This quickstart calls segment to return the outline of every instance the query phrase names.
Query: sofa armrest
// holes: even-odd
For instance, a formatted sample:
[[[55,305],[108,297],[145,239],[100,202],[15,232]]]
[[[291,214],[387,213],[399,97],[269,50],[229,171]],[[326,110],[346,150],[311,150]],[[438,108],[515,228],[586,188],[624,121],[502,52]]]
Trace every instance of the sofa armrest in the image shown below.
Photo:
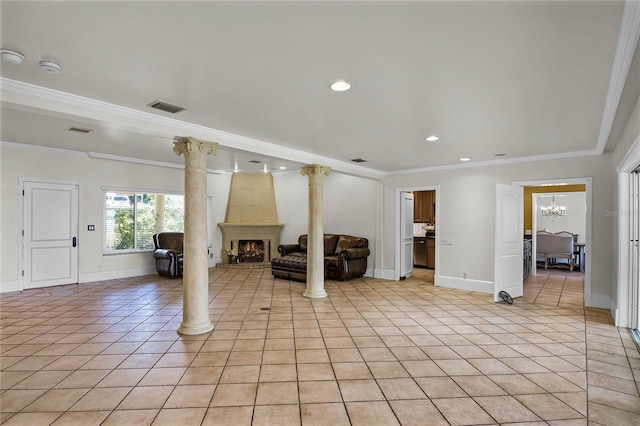
[[[343,249],[340,253],[340,257],[343,257],[348,260],[351,259],[355,259],[364,258],[368,257],[370,253],[370,249],[368,248],[349,248],[347,249]]]
[[[154,251],[154,258],[159,259],[167,259],[181,257],[183,253],[179,253],[172,249],[158,249]]]
[[[299,244],[286,244],[282,245],[278,245],[278,251],[282,257],[290,253],[297,252],[301,252],[302,250]]]

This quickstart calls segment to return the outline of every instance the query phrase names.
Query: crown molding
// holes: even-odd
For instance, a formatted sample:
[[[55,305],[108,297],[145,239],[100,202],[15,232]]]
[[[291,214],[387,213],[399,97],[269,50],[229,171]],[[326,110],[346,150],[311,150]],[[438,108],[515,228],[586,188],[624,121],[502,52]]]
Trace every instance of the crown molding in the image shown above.
[[[60,148],[10,142],[4,141],[0,141],[0,147],[43,152],[55,152],[67,155],[71,155],[101,159],[116,161],[133,163],[153,166],[178,169],[184,169],[184,165],[172,163],[156,161],[145,159],[107,154],[103,153],[79,151]],[[232,173],[223,170],[211,169],[208,168],[206,173],[219,175],[224,174],[229,174]]]
[[[610,135],[622,94],[640,35],[640,1],[636,0],[627,0],[625,2],[618,40],[604,107],[603,115],[597,142],[596,150],[599,154],[603,153]]]
[[[2,101],[47,110],[76,115],[114,124],[138,131],[153,134],[161,133],[176,136],[190,136],[205,140],[217,142],[220,146],[259,154],[305,164],[322,164],[344,173],[375,179],[384,179],[384,172],[379,171],[326,157],[215,129],[97,100],[6,78],[0,78],[0,90],[2,90]]]
[[[402,170],[398,171],[386,172],[386,176],[391,176],[440,171],[481,167],[505,165],[528,162],[545,161],[571,158],[602,155],[595,150],[588,150],[586,151],[580,151],[540,155],[536,156],[520,157],[505,159],[463,163],[457,164],[421,168]]]
[[[60,148],[35,145],[19,143],[4,141],[0,141],[0,148],[9,148],[16,149],[37,151],[42,152],[53,152],[60,153],[68,155],[73,155],[78,156],[87,157],[88,153],[83,151],[79,151]]]

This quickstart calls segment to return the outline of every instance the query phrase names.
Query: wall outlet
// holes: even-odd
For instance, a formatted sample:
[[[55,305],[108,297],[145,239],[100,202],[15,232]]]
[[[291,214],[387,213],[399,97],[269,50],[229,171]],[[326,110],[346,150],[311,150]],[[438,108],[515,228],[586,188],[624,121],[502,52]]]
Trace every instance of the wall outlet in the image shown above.
[[[452,246],[453,244],[453,239],[451,238],[441,238],[440,241],[441,245],[446,246]]]
[[[463,273],[463,279],[467,279],[467,273],[465,270]]]

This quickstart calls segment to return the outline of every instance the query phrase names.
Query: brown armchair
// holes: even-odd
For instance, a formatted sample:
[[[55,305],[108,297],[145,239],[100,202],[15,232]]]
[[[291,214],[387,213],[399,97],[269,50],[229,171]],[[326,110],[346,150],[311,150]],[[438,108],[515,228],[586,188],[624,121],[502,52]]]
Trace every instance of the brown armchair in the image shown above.
[[[153,235],[154,246],[155,246],[154,256],[156,263],[156,269],[159,275],[168,277],[172,279],[182,275],[183,257],[183,244],[184,234],[181,232],[163,232]]]

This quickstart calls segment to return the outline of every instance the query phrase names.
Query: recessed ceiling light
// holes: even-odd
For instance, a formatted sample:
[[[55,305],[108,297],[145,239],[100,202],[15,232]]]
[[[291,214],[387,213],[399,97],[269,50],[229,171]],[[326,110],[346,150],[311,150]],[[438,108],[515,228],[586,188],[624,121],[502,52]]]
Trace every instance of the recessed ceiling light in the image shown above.
[[[351,88],[351,84],[346,81],[342,80],[340,80],[335,82],[330,85],[331,90],[339,92],[346,91],[350,89]]]
[[[460,161],[465,162],[469,161],[472,159],[468,157],[463,157],[459,159]]]
[[[429,142],[433,142],[439,140],[439,137],[434,135],[432,135],[426,138],[424,139]]]
[[[60,74],[61,72],[61,66],[58,64],[54,62],[48,61],[40,61],[40,64],[42,71],[48,74]]]
[[[0,55],[2,59],[8,62],[18,65],[22,63],[25,58],[25,56],[19,52],[13,50],[7,49],[0,49]]]
[[[284,170],[287,168],[284,166],[280,166],[279,168],[280,170]]]

